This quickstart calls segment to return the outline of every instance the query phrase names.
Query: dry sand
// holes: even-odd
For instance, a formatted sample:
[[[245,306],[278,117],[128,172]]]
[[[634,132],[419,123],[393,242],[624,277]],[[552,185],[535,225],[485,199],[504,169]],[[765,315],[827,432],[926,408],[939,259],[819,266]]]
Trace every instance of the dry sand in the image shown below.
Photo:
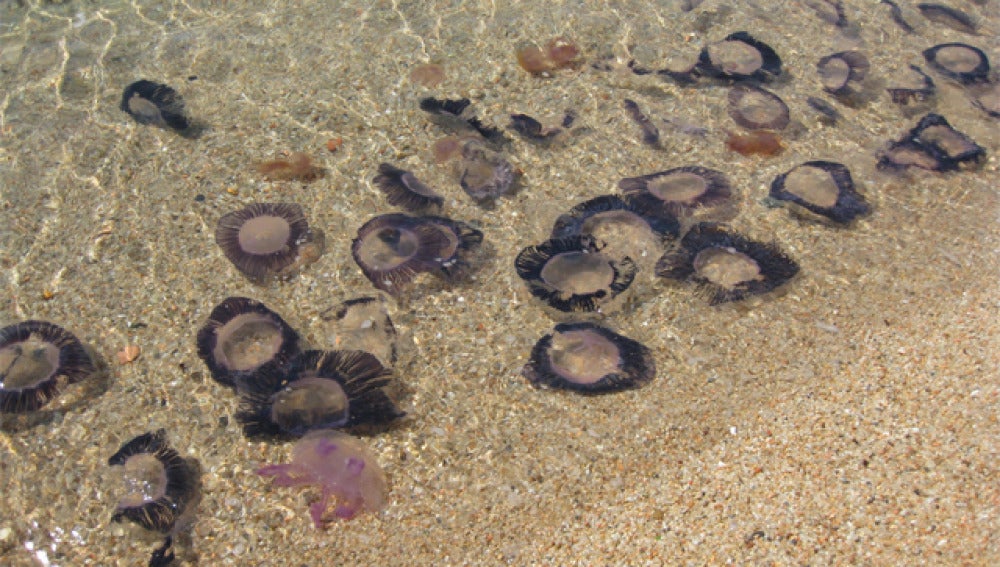
[[[922,49],[948,40],[974,43],[1000,65],[998,1],[950,3],[979,17],[982,35],[970,36],[924,20],[909,2],[899,1],[917,33],[908,36],[890,21],[885,4],[847,0],[847,34],[820,20],[806,2],[707,2],[686,14],[673,2],[375,2],[170,2],[30,2],[0,2],[0,325],[35,317],[64,325],[110,362],[112,379],[104,392],[26,428],[8,419],[0,436],[0,563],[7,565],[144,565],[157,541],[109,519],[123,484],[105,460],[132,436],[163,426],[174,446],[203,467],[203,497],[189,538],[178,545],[179,565],[248,565],[997,564],[1000,560],[998,253],[998,122],[972,107],[960,89],[939,78],[940,96],[932,107],[987,149],[988,158],[976,172],[886,174],[873,167],[878,149],[913,126],[921,113],[893,106],[881,89],[903,81]],[[447,195],[446,214],[479,226],[494,254],[475,282],[450,290],[426,281],[390,314],[408,340],[397,369],[410,416],[399,428],[365,437],[390,477],[391,491],[385,512],[315,530],[305,510],[315,493],[279,488],[253,473],[260,464],[287,461],[290,444],[245,441],[235,420],[236,396],[211,380],[194,347],[194,335],[215,304],[231,294],[255,297],[279,312],[317,348],[329,347],[319,313],[342,300],[374,292],[349,255],[355,229],[372,215],[393,210],[369,182],[381,160],[405,167]],[[607,324],[653,348],[659,368],[655,381],[638,391],[592,398],[534,389],[519,375],[531,347],[553,324],[516,276],[512,264],[520,248],[543,240],[558,213],[587,198],[614,191],[619,179],[692,163],[727,171],[741,193],[734,227],[754,238],[776,240],[801,263],[802,273],[782,295],[751,307],[711,307],[691,289],[642,275],[638,298]],[[682,87],[650,77],[584,67],[545,79],[528,76],[514,61],[515,46],[564,34],[580,43],[589,62],[608,55],[653,66],[693,56],[702,44],[745,29],[780,52],[789,74],[772,88],[790,104],[794,121],[784,154],[773,158],[744,157],[725,151],[725,88]],[[417,109],[420,97],[469,97],[485,121],[504,125],[510,112],[553,117],[572,107],[586,128],[562,147],[543,148],[515,139],[509,156],[524,173],[523,190],[487,209],[474,205],[457,186],[452,167],[434,165],[428,149],[444,132]],[[257,200],[297,201],[327,237],[327,254],[291,282],[253,286],[228,263],[212,239],[220,215]],[[827,158],[847,163],[875,210],[848,230],[807,223],[761,203],[774,176],[803,161]],[[854,46],[872,60],[875,100],[843,112],[841,125],[823,125],[804,99],[820,92],[813,65],[821,55]],[[196,140],[135,123],[117,108],[123,86],[142,77],[174,85],[208,129]],[[263,181],[252,165],[291,150],[309,152],[325,170],[325,177],[309,184]],[[647,148],[620,104],[629,97],[660,122],[666,149]],[[414,64],[443,63],[448,78],[432,90],[407,79]],[[119,365],[115,354],[131,343],[142,349],[137,361]],[[339,136],[343,147],[328,153],[326,141]],[[676,125],[707,128],[704,137]]]

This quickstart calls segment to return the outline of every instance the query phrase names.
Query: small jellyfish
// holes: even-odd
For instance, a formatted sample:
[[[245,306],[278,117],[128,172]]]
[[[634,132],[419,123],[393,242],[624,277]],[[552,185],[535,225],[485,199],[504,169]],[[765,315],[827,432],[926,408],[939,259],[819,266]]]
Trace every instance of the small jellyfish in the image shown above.
[[[463,131],[473,130],[477,132],[488,141],[497,144],[503,143],[506,139],[502,131],[494,127],[486,126],[470,109],[471,101],[465,98],[459,99],[438,99],[431,97],[427,97],[420,100],[420,109],[431,115],[432,119],[441,126],[449,129]]]
[[[462,155],[460,183],[463,190],[476,201],[484,201],[498,198],[511,192],[515,185],[516,174],[513,165],[498,152],[494,152],[481,143],[475,140],[469,140],[462,145]]]
[[[174,89],[169,86],[146,80],[140,80],[130,84],[124,89],[120,108],[141,124],[149,124],[164,128],[172,129],[182,134],[191,128],[191,122],[186,114],[184,100]]]
[[[788,126],[790,120],[788,107],[780,97],[762,88],[741,84],[733,87],[728,94],[729,116],[738,124],[749,130],[781,130]]]
[[[268,363],[283,365],[299,352],[299,335],[277,314],[258,301],[242,297],[229,297],[214,308],[204,326],[199,330],[196,340],[198,355],[204,362],[217,382],[224,385],[234,387],[239,386],[248,380],[258,368]]]
[[[414,66],[409,75],[411,82],[430,88],[435,87],[445,79],[446,75],[445,69],[443,65],[431,63],[425,63]]]
[[[436,260],[438,267],[437,273],[447,280],[456,281],[462,279],[474,269],[472,255],[480,246],[483,240],[483,233],[463,222],[444,217],[432,216],[422,216],[422,220],[437,227],[445,238],[445,244],[437,253]]]
[[[659,130],[648,116],[644,113],[636,102],[630,99],[623,99],[623,105],[629,116],[641,129],[643,143],[651,147],[660,148],[660,134]]]
[[[688,216],[701,207],[716,207],[732,200],[733,190],[730,182],[723,172],[699,166],[684,166],[642,176],[622,179],[618,184],[619,190],[643,210],[648,210],[659,216]]]
[[[226,256],[240,272],[256,282],[263,282],[269,278],[289,276],[301,267],[316,260],[323,253],[323,236],[321,232],[311,230],[305,217],[302,207],[293,203],[254,203],[243,209],[226,214],[219,219],[215,234],[215,240]]]
[[[650,349],[638,342],[590,322],[556,324],[553,332],[542,337],[533,347],[528,364],[523,367],[522,373],[532,384],[571,390],[583,393],[605,393],[640,387],[653,379],[656,373],[655,361]]]
[[[821,58],[817,64],[817,69],[823,88],[827,92],[840,98],[849,98],[858,94],[861,82],[865,79],[870,68],[869,60],[862,52],[853,50],[835,53]]]
[[[921,86],[917,87],[891,87],[886,89],[893,103],[901,105],[908,105],[911,101],[924,102],[928,100],[936,94],[936,86],[931,77],[924,73],[920,67],[911,64],[909,67],[913,72],[917,74],[921,82]]]
[[[372,180],[386,196],[389,203],[403,208],[412,212],[417,212],[429,210],[436,210],[442,207],[445,199],[428,186],[420,181],[410,172],[396,167],[387,163],[381,163],[379,167],[379,174]]]
[[[987,82],[989,78],[990,64],[986,54],[978,48],[962,43],[945,43],[934,46],[923,51],[922,55],[930,66],[939,73],[963,85],[970,85]]]
[[[806,4],[814,10],[821,19],[840,28],[845,28],[849,25],[842,2],[841,0],[806,0]]]
[[[299,354],[288,363],[288,370],[272,364],[261,367],[241,391],[240,407],[236,415],[247,437],[263,435],[285,435],[300,436],[311,430],[387,423],[403,416],[383,389],[391,381],[392,373],[382,365],[372,353],[355,350],[319,351],[311,350]]]
[[[384,366],[391,367],[396,364],[398,336],[388,312],[383,298],[370,296],[347,300],[340,304],[329,308],[320,313],[320,317],[326,324],[326,342],[338,350],[361,350],[375,355]]]
[[[257,471],[258,475],[275,477],[274,482],[275,486],[292,487],[318,485],[322,491],[320,499],[308,507],[315,528],[322,528],[326,522],[326,512],[332,498],[337,498],[338,504],[333,513],[333,517],[347,520],[364,511],[376,513],[386,505],[387,486],[385,476],[374,455],[359,439],[335,430],[316,430],[308,433],[293,446],[291,463],[264,466]]]
[[[912,130],[899,140],[892,142],[879,158],[878,167],[884,169],[899,169],[911,166],[937,171],[953,171],[968,166],[976,166],[985,156],[985,149],[961,132],[954,129],[943,116],[931,113],[924,116]]]
[[[534,45],[530,45],[519,48],[516,52],[518,63],[523,69],[534,75],[546,77],[551,76],[551,72],[558,69],[572,67],[579,63],[580,49],[575,43],[565,37],[556,37],[549,41],[543,49]]]
[[[654,258],[660,254],[663,245],[667,240],[676,238],[679,232],[679,223],[675,217],[654,208],[645,208],[629,199],[613,195],[603,195],[580,203],[557,219],[550,235],[550,239],[564,238],[582,235],[588,235],[606,244],[602,251],[606,254],[616,257],[629,257],[640,261],[646,257]]]
[[[995,81],[990,83],[981,85],[975,85],[969,88],[969,95],[974,105],[975,106],[993,118],[1000,118],[1000,81]]]
[[[775,245],[755,242],[712,223],[701,223],[691,228],[681,241],[681,249],[664,254],[656,266],[656,274],[661,277],[682,281],[692,281],[700,285],[708,296],[711,306],[741,300],[750,296],[767,293],[779,287],[796,275],[799,269],[798,265]]]
[[[929,20],[946,26],[957,31],[968,34],[975,35],[978,27],[975,21],[966,13],[948,6],[932,3],[921,3],[916,5],[921,14]]]
[[[165,429],[160,430],[138,436],[124,444],[108,461],[109,466],[123,466],[127,492],[117,504],[112,521],[119,522],[126,519],[146,529],[166,536],[164,544],[153,553],[149,566],[167,565],[175,558],[172,549],[173,537],[189,523],[199,498],[198,468],[197,463],[185,461],[167,442]]]
[[[450,242],[438,225],[404,214],[383,214],[372,218],[359,228],[351,249],[354,260],[375,287],[389,293],[397,293],[419,273],[435,271],[441,267],[441,253],[450,247]]]
[[[39,410],[60,394],[61,388],[85,380],[96,372],[96,365],[81,342],[73,335],[61,327],[45,321],[29,320],[0,329],[0,413],[25,413]]]
[[[781,74],[782,61],[773,48],[757,40],[744,31],[729,34],[723,41],[707,45],[700,53],[697,69],[706,75],[718,78],[767,82]]]
[[[849,169],[841,163],[817,160],[803,163],[775,178],[770,187],[770,197],[791,203],[841,224],[849,223],[857,217],[868,213],[869,207],[864,197],[857,192]]]
[[[551,142],[564,132],[564,128],[569,128],[575,120],[575,113],[569,109],[564,115],[561,123],[561,127],[551,126],[545,126],[535,118],[525,114],[511,114],[508,128],[512,130],[524,138],[534,142],[545,143]]]
[[[566,238],[552,239],[538,245],[525,248],[518,255],[515,261],[515,267],[519,277],[527,283],[530,293],[559,312],[593,312],[603,309],[632,284],[638,269],[632,259],[627,257],[616,259],[602,252],[603,245],[599,245],[591,236],[582,235]]]
[[[822,119],[834,124],[838,122],[842,117],[839,111],[831,104],[825,100],[817,97],[809,96],[807,99],[807,104],[821,115]]]

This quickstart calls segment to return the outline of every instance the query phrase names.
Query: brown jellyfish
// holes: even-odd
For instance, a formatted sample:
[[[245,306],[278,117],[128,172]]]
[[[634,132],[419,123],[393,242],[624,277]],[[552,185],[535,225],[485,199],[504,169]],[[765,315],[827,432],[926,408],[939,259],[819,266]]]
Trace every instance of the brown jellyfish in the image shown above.
[[[247,436],[272,435],[300,436],[311,430],[326,428],[340,428],[389,423],[405,415],[395,405],[383,389],[392,379],[391,371],[382,366],[376,357],[368,352],[352,350],[324,351],[312,350],[303,352],[290,361],[287,371],[281,367],[271,364],[259,369],[252,382],[242,389],[240,408],[236,415]]]
[[[717,78],[766,82],[781,74],[782,61],[773,48],[757,40],[745,31],[731,33],[723,41],[707,45],[700,53],[697,69],[703,74]]]
[[[38,410],[57,397],[62,387],[82,381],[96,372],[95,363],[79,340],[63,328],[45,321],[29,320],[0,329],[0,413],[24,413]]]
[[[638,342],[618,334],[608,329],[589,322],[557,324],[553,332],[542,337],[533,347],[528,364],[523,367],[522,374],[533,384],[594,394],[611,392],[640,387],[653,379],[656,373],[655,362],[651,350]]]
[[[419,212],[429,210],[436,210],[442,207],[444,203],[444,198],[418,179],[410,172],[396,167],[387,163],[381,163],[379,167],[379,174],[372,180],[375,184],[386,196],[389,203],[403,208],[412,212]]]
[[[728,94],[729,116],[738,124],[749,130],[782,130],[788,126],[790,120],[788,107],[778,96],[762,88],[746,85],[735,85]]]
[[[592,312],[600,310],[629,288],[634,279],[638,269],[632,259],[627,257],[616,259],[602,252],[603,245],[597,243],[591,236],[579,235],[573,237],[552,239],[538,245],[525,248],[518,255],[515,261],[515,267],[520,278],[527,283],[530,293],[560,312]]]
[[[434,271],[441,267],[441,253],[450,247],[449,240],[437,225],[417,217],[397,213],[374,216],[358,229],[357,236],[352,243],[352,256],[364,274],[377,288],[390,293],[397,293],[419,273]]]
[[[191,128],[191,122],[186,113],[183,98],[170,86],[146,80],[140,80],[130,84],[124,89],[120,105],[120,109],[128,114],[140,124],[149,124],[164,128],[172,129],[182,134]]]
[[[711,305],[740,300],[774,290],[792,278],[799,270],[798,265],[775,245],[756,242],[729,231],[713,223],[700,223],[691,228],[681,241],[681,249],[666,253],[659,261],[655,270],[658,276],[681,281],[692,281],[700,285],[708,295]]]
[[[167,443],[165,430],[160,430],[138,436],[124,444],[108,461],[109,466],[123,466],[126,486],[128,491],[117,504],[112,521],[119,522],[126,519],[146,529],[166,536],[163,545],[152,553],[149,566],[167,566],[175,557],[171,548],[174,536],[190,522],[199,497],[198,463],[186,461]]]
[[[869,207],[864,197],[857,192],[849,169],[841,163],[819,160],[803,163],[775,178],[771,185],[770,192],[771,198],[791,203],[813,213],[827,218],[837,223],[846,224],[869,212]]]
[[[323,238],[321,233],[310,229],[301,206],[291,203],[254,203],[245,208],[225,215],[219,219],[215,235],[216,242],[234,266],[252,280],[260,282],[270,277],[289,275],[299,268],[318,259],[323,249]]]
[[[243,386],[260,367],[268,363],[282,365],[299,352],[299,336],[282,318],[259,301],[242,297],[229,297],[213,309],[208,320],[198,333],[197,338],[198,355],[204,362],[217,382],[230,387]]]
[[[686,216],[692,214],[696,209],[717,207],[731,201],[733,196],[733,189],[726,175],[720,171],[699,166],[684,166],[642,176],[622,179],[618,184],[619,189],[632,201],[644,209],[651,211],[660,216]]]

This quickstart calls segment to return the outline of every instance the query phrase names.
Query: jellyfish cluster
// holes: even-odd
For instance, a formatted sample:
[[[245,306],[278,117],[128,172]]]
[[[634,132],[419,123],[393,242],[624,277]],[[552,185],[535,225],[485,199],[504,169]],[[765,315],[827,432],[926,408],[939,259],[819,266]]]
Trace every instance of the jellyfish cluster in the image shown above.
[[[463,197],[486,210],[521,191],[523,172],[511,161],[516,138],[552,149],[571,142],[583,117],[571,108],[551,122],[514,111],[505,129],[486,123],[470,100],[426,97],[418,103],[427,118],[448,134],[434,146],[435,160],[454,168],[453,190],[430,187],[409,164],[380,163],[369,182],[385,203],[361,224],[350,242],[327,243],[323,231],[309,225],[307,208],[293,202],[253,201],[217,217],[214,236],[221,270],[226,264],[255,285],[289,284],[334,245],[348,250],[360,273],[380,295],[360,295],[320,314],[337,335],[326,345],[312,345],[279,314],[257,299],[233,295],[216,304],[195,335],[194,347],[214,381],[239,401],[235,417],[248,439],[291,444],[291,461],[257,468],[277,486],[317,486],[322,494],[308,509],[315,527],[386,507],[389,487],[377,457],[362,439],[405,424],[410,417],[403,409],[397,372],[397,335],[385,304],[460,285],[478,285],[477,272],[494,254],[476,220],[447,217],[448,204]],[[648,299],[635,288],[690,290],[709,310],[740,302],[778,300],[802,269],[782,244],[739,232],[729,224],[740,213],[741,191],[724,169],[697,163],[668,163],[615,181],[617,191],[591,196],[565,209],[534,243],[514,252],[509,268],[519,277],[536,310],[552,319],[553,327],[535,342],[520,373],[533,386],[585,394],[604,394],[648,386],[658,374],[653,350],[615,330],[616,315]],[[653,76],[683,87],[724,90],[717,102],[728,117],[726,147],[751,159],[769,158],[785,151],[787,133],[802,123],[775,91],[786,71],[778,51],[746,31],[735,31],[702,45],[687,68],[656,68],[629,60],[624,72]],[[879,95],[922,115],[913,126],[874,155],[881,170],[955,172],[981,165],[987,151],[938,113],[920,109],[935,102],[936,86],[931,75],[915,64],[908,82],[882,89],[867,55],[856,48],[819,56],[813,69],[819,89],[806,103],[827,122],[837,124],[841,107],[860,108]],[[104,361],[66,329],[47,321],[27,320],[0,329],[0,413],[20,416],[76,407],[65,402],[66,393],[100,379]],[[189,526],[200,498],[200,465],[172,448],[163,429],[140,434],[125,443],[106,462],[123,470],[125,489],[111,516],[112,521],[130,521],[164,538],[149,565],[168,565],[174,558],[174,537]],[[773,178],[764,205],[787,208],[796,221],[847,230],[872,213],[872,206],[847,166],[826,156],[812,156]],[[982,48],[951,41],[926,48],[921,54],[931,73],[960,87],[973,105],[991,118],[1000,117],[1000,84]],[[168,85],[141,79],[124,88],[119,108],[140,125],[166,129],[193,141],[207,125],[191,116],[180,93]],[[579,46],[563,36],[540,46],[521,47],[515,56],[522,69],[540,80],[562,73],[603,72],[614,65],[594,61],[588,68]],[[313,182],[324,174],[303,152],[259,166],[263,177]],[[622,97],[620,111],[639,128],[641,143],[664,150],[661,126],[670,125],[633,99]],[[963,33],[976,34],[976,22],[959,10],[936,4],[917,5],[924,18]],[[840,2],[814,3],[819,17],[839,28],[851,27]],[[895,23],[909,33],[912,29],[895,3],[884,0]],[[703,129],[684,127],[690,135],[704,135]],[[439,80],[421,81],[431,89]]]

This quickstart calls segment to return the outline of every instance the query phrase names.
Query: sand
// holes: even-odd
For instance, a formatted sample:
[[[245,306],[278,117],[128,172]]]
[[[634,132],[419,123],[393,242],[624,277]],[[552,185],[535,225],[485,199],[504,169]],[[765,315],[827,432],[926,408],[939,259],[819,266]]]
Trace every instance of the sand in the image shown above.
[[[975,37],[926,21],[907,1],[899,4],[917,32],[909,36],[892,23],[885,4],[847,0],[847,30],[826,24],[806,2],[706,2],[687,13],[675,2],[397,3],[263,2],[0,3],[0,325],[40,318],[69,328],[109,364],[107,387],[67,407],[59,401],[31,425],[6,417],[0,436],[0,563],[7,565],[144,565],[159,539],[109,519],[124,486],[106,459],[131,437],[162,427],[181,454],[200,462],[203,494],[192,528],[176,545],[179,565],[326,565],[990,564],[1000,562],[998,269],[1000,265],[998,122],[971,106],[961,89],[938,76],[939,98],[915,109],[892,105],[883,89],[910,80],[908,63],[923,64],[919,51],[945,41],[968,41],[1000,63],[998,1],[950,3],[977,16],[983,31]],[[214,306],[231,294],[257,298],[278,312],[316,348],[330,348],[320,313],[341,301],[375,292],[350,257],[350,239],[368,217],[393,210],[370,181],[382,160],[406,168],[446,196],[445,214],[481,228],[490,254],[473,281],[453,288],[425,279],[389,311],[404,340],[397,372],[408,419],[388,431],[363,436],[386,470],[391,490],[385,511],[315,530],[306,510],[316,493],[272,486],[254,470],[289,458],[291,445],[245,440],[235,419],[236,396],[211,378],[195,351],[194,336]],[[733,228],[752,238],[777,241],[803,268],[782,294],[745,305],[713,307],[691,288],[640,274],[633,299],[605,323],[654,350],[657,378],[640,390],[594,398],[533,388],[519,375],[533,344],[555,324],[512,270],[519,249],[544,240],[557,214],[590,197],[613,192],[619,179],[684,165],[725,170],[740,193]],[[789,104],[793,120],[779,157],[744,157],[726,151],[726,88],[687,87],[622,69],[631,57],[651,68],[692,58],[705,43],[745,29],[778,50],[789,73],[770,88]],[[484,121],[505,126],[509,113],[555,118],[574,108],[581,129],[564,144],[545,148],[516,138],[506,151],[523,174],[521,191],[481,208],[460,191],[452,166],[434,164],[430,145],[446,133],[417,108],[421,96],[468,97]],[[297,201],[327,238],[326,254],[288,282],[254,286],[230,265],[212,239],[217,218],[252,201]],[[832,159],[848,165],[875,212],[845,230],[805,221],[763,203],[772,178],[809,159]],[[975,171],[887,173],[875,169],[877,151],[933,109],[987,149],[987,159]],[[871,99],[855,108],[842,106],[839,125],[824,124],[804,100],[820,92],[815,60],[848,47],[862,49],[872,62]],[[206,128],[197,140],[136,123],[117,108],[124,86],[141,77],[173,85]],[[578,41],[589,64],[547,78],[531,77],[517,66],[514,48],[564,35]],[[325,174],[311,183],[265,181],[254,165],[294,150],[309,153]],[[621,104],[630,97],[660,125],[663,149],[647,147]],[[427,61],[444,65],[447,78],[433,90],[410,83],[409,70]],[[115,353],[138,345],[140,357],[122,365]],[[606,57],[612,71],[590,67]]]

